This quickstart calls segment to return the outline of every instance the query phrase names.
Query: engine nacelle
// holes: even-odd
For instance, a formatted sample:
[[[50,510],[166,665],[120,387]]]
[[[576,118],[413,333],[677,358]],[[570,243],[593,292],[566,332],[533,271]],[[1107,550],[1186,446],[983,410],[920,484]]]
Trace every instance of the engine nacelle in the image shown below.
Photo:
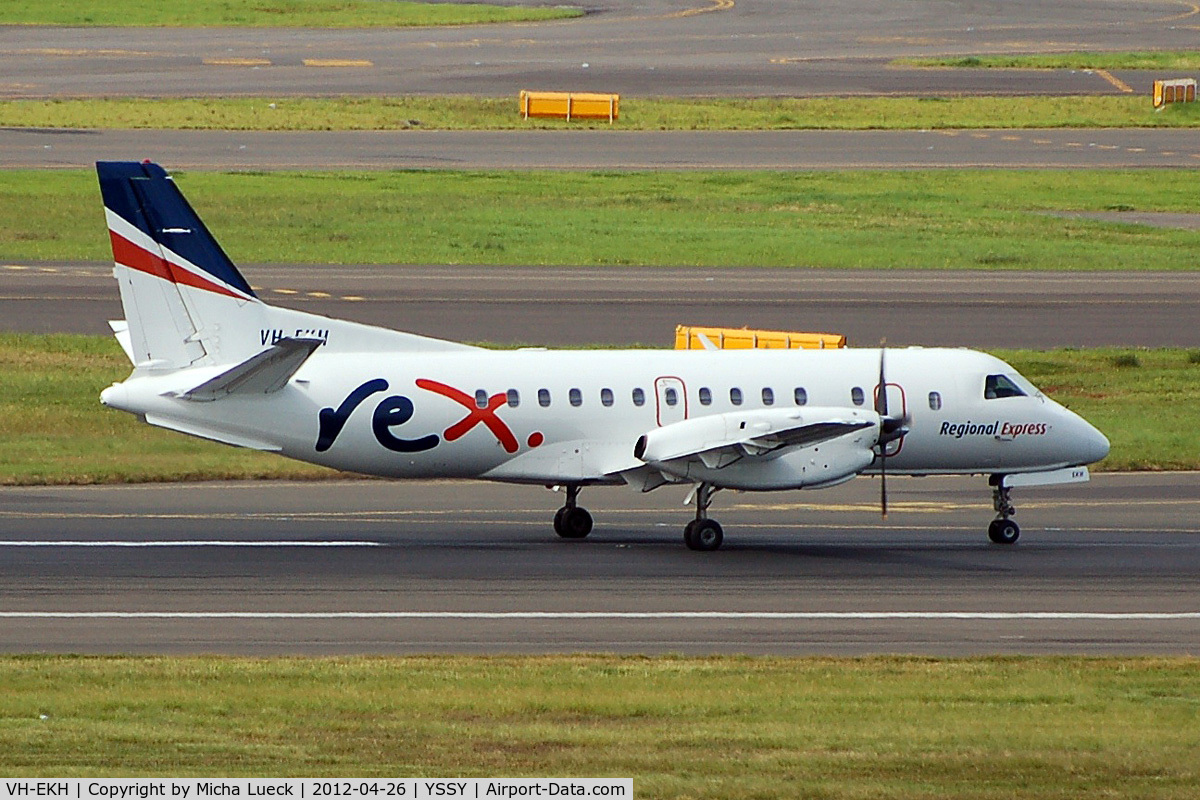
[[[667,475],[686,480],[710,483],[717,486],[749,490],[778,490],[829,485],[844,481],[872,465],[879,434],[879,415],[863,409],[808,407],[804,409],[776,409],[726,413],[690,419],[659,428],[640,437],[633,454]]]

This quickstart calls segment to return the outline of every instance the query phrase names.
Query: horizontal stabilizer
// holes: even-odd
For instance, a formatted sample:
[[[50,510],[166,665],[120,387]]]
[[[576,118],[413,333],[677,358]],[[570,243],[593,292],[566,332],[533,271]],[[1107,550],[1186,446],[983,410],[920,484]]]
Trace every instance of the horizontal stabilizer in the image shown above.
[[[214,401],[233,394],[268,394],[281,390],[324,340],[316,338],[282,338],[271,347],[255,355],[234,367],[182,394],[182,398],[194,401]]]

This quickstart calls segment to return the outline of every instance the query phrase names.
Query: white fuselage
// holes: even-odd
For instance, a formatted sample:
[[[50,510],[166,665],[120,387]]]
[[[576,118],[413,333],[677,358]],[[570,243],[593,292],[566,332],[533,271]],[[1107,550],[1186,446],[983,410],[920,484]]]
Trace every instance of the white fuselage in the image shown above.
[[[216,403],[200,403],[170,396],[180,383],[180,373],[138,376],[105,392],[105,404],[146,415],[153,423],[233,443],[246,443],[333,468],[398,478],[469,478],[551,484],[620,481],[614,476],[646,466],[633,452],[640,436],[673,423],[718,414],[746,415],[787,410],[804,415],[808,409],[857,409],[871,417],[879,384],[880,353],[878,349],[691,351],[626,350],[602,351],[521,350],[382,353],[324,352],[318,349],[281,391],[263,395],[233,395]],[[1043,471],[1093,462],[1107,453],[1108,441],[1087,422],[1034,389],[1007,364],[987,354],[969,350],[906,348],[886,351],[889,413],[907,417],[907,434],[887,446],[889,473],[1013,473]],[[995,375],[1007,376],[1024,394],[990,397],[984,383]],[[803,482],[754,478],[725,482],[739,488],[798,488]],[[877,464],[855,468],[854,473],[877,469]]]

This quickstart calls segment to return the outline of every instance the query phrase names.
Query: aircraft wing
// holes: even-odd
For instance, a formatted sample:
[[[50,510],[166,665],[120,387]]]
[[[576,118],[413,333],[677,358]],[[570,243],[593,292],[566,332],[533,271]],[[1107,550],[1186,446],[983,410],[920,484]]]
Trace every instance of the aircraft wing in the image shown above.
[[[811,447],[879,424],[878,415],[861,409],[811,407],[802,409],[770,410],[729,413],[686,420],[659,428],[641,436],[633,453],[645,463],[657,465],[678,465],[697,460],[707,469],[721,469],[745,458],[773,458],[791,450]]]

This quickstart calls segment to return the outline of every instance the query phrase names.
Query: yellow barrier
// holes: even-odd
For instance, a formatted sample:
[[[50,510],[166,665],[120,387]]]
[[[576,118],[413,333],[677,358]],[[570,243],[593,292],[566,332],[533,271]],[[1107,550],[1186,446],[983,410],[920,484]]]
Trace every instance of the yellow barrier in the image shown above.
[[[620,96],[616,94],[577,93],[555,92],[531,92],[522,90],[519,96],[520,108],[523,118],[544,117],[563,118],[567,120],[578,119],[606,119],[611,123],[619,117],[619,106]]]
[[[819,349],[842,348],[846,346],[846,336],[837,334],[792,332],[690,326],[678,325],[676,329],[675,350],[707,349],[704,339],[719,349]]]
[[[1153,81],[1153,104],[1154,108],[1160,108],[1166,104],[1180,102],[1195,102],[1197,83],[1195,79],[1187,78],[1188,79],[1157,80]]]

